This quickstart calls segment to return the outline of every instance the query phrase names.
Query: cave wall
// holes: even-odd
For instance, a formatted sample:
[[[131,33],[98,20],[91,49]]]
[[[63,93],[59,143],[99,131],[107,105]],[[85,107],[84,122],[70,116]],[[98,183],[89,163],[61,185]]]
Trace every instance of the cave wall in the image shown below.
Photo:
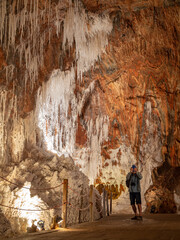
[[[142,191],[144,195],[150,186],[154,184],[160,188],[161,183],[157,179],[152,179],[152,170],[161,166],[164,162],[168,162],[167,171],[162,174],[168,176],[168,168],[176,168],[179,174],[179,92],[179,70],[177,66],[179,65],[179,43],[178,27],[178,18],[174,17],[172,22],[169,18],[171,14],[178,16],[179,9],[177,6],[165,7],[154,7],[156,6],[130,12],[119,12],[114,19],[114,27],[110,39],[106,55],[102,57],[102,62],[94,69],[93,77],[99,80],[101,87],[104,91],[103,97],[110,119],[109,142],[103,147],[104,165],[97,184],[106,183],[120,186],[117,196],[121,194],[122,200],[118,205],[127,201],[128,197],[126,191],[124,195],[124,184],[125,177],[120,177],[120,173],[126,175],[128,168],[131,164],[136,162],[143,175],[142,185],[143,187]],[[165,181],[162,192],[167,190],[168,182]],[[161,192],[161,198],[168,201]],[[171,194],[175,189],[171,188]],[[168,181],[173,181],[170,177]],[[179,180],[176,179],[177,186]],[[120,208],[124,209],[123,204]],[[166,211],[165,207],[162,211]]]
[[[178,209],[179,203],[179,178],[175,182],[172,174],[167,181],[168,171],[179,173],[180,158],[179,137],[179,92],[180,88],[179,73],[179,1],[128,1],[128,5],[121,1],[61,1],[53,0],[32,2],[28,0],[20,1],[16,0],[12,2],[3,0],[0,6],[1,21],[0,30],[1,37],[0,56],[0,99],[1,105],[0,120],[0,154],[1,174],[5,166],[10,166],[6,176],[12,180],[11,175],[15,168],[21,165],[27,158],[26,151],[32,152],[27,146],[37,147],[48,153],[51,152],[59,156],[63,155],[72,158],[75,164],[101,192],[103,186],[113,191],[114,203],[114,211],[129,211],[128,192],[125,186],[125,177],[132,163],[136,163],[143,175],[142,186],[143,206],[150,210],[159,193],[159,202],[156,206],[156,212],[161,205],[161,212],[166,211],[161,202],[168,202],[175,213]],[[162,193],[166,190],[170,191],[167,197]],[[159,179],[166,179],[165,184]],[[37,163],[41,160],[37,157]]]

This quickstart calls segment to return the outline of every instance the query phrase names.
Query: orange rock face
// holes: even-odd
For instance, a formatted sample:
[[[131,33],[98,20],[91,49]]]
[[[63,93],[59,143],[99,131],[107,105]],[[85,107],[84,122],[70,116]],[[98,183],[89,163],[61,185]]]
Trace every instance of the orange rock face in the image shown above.
[[[107,149],[102,148],[101,154],[105,160],[103,166],[108,172],[111,149],[117,149],[124,142],[127,147],[131,146],[136,160],[140,167],[144,165],[149,160],[157,167],[161,165],[163,161],[167,161],[173,167],[178,167],[180,163],[179,154],[179,104],[179,69],[177,68],[179,55],[178,51],[179,47],[179,40],[178,35],[179,29],[177,16],[179,9],[176,5],[165,8],[148,7],[138,11],[125,12],[121,11],[114,13],[114,21],[113,30],[109,37],[109,43],[105,54],[101,56],[101,61],[97,63],[91,73],[91,78],[84,74],[84,82],[94,80],[98,83],[96,90],[100,96],[101,102],[101,112],[109,116],[109,141],[104,143]],[[105,180],[102,172],[98,178],[98,182],[108,184],[112,184],[112,177]],[[117,161],[111,159],[112,165],[117,165]],[[96,3],[92,1],[91,6],[94,10]],[[94,105],[90,111],[95,111]],[[171,22],[171,15],[175,16]],[[89,114],[87,110],[85,117]]]

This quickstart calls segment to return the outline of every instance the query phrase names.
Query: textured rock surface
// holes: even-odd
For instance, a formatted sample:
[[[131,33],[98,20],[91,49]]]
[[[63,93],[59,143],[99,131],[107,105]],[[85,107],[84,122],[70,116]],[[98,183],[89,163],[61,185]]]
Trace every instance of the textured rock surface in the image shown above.
[[[41,160],[38,152],[31,158],[25,154],[25,146],[36,146],[49,154],[47,150],[57,154],[72,157],[75,164],[101,192],[103,186],[113,191],[114,203],[114,211],[129,210],[127,187],[125,187],[125,177],[132,163],[136,163],[143,175],[142,186],[143,205],[145,208],[147,200],[149,212],[152,205],[160,206],[162,202],[166,202],[172,212],[179,209],[179,178],[174,179],[174,174],[179,175],[180,159],[180,122],[179,39],[179,1],[137,1],[86,0],[78,1],[59,1],[53,0],[32,2],[28,0],[18,1],[8,1],[2,0],[0,7],[1,16],[0,34],[1,38],[0,55],[0,155],[1,170],[10,165],[7,175],[9,179],[17,167],[23,166],[24,162],[32,161],[31,166],[40,164]],[[64,165],[57,163],[52,162],[51,177],[56,180],[56,168],[62,167],[61,172],[65,171],[67,160]],[[156,211],[165,211],[165,207],[156,207]],[[46,166],[43,174],[44,178],[49,171]],[[24,164],[24,175],[29,175]],[[70,218],[75,222],[73,214]],[[67,175],[71,177],[70,169]],[[73,174],[80,174],[76,170]],[[5,187],[2,193],[7,192]],[[161,198],[161,203],[157,199]]]
[[[64,179],[69,179],[69,188],[68,201],[73,206],[68,208],[68,225],[79,222],[79,208],[83,208],[89,205],[89,185],[88,187],[89,180],[74,164],[73,160],[70,158],[65,158],[64,156],[58,157],[49,152],[49,154],[41,149],[35,148],[29,146],[29,149],[24,154],[24,160],[16,164],[17,167],[9,166],[1,170],[1,176],[9,176],[5,179],[18,185],[15,185],[5,181],[2,181],[0,185],[0,192],[1,194],[0,203],[6,206],[10,206],[21,209],[28,209],[41,210],[49,208],[52,210],[36,212],[31,212],[13,209],[3,208],[3,213],[10,222],[8,228],[12,227],[14,233],[26,231],[27,227],[31,227],[32,221],[40,219],[45,221],[45,229],[50,229],[52,222],[52,218],[56,215],[61,216],[62,210],[62,192],[63,186],[55,188],[53,187],[61,185]],[[89,221],[89,208],[81,213],[81,222]],[[99,218],[99,215],[95,207],[94,212],[95,219]],[[81,204],[81,190],[85,196],[83,197],[83,201]],[[1,218],[0,223],[3,225],[5,219]],[[93,201],[97,201],[95,197]],[[6,227],[7,223],[4,227]]]
[[[5,235],[9,236],[7,235],[12,235],[12,232],[10,223],[6,218],[2,212],[1,210],[0,213],[0,220],[1,218],[0,223],[1,223],[0,228],[0,237],[1,235]]]

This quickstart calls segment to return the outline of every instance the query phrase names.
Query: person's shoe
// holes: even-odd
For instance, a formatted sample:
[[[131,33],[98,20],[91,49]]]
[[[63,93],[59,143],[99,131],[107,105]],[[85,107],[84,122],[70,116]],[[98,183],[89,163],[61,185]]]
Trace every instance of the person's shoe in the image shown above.
[[[143,220],[142,216],[138,216],[137,219],[138,220],[142,221]]]
[[[131,218],[131,220],[138,220],[138,217],[137,216],[133,216],[135,217]]]

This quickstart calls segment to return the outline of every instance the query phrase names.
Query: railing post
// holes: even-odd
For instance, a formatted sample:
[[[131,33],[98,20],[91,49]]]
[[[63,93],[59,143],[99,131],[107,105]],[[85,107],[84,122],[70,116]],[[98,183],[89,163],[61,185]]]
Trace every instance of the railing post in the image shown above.
[[[112,214],[112,193],[111,191],[110,198],[110,214]]]
[[[63,221],[62,223],[62,227],[65,228],[67,227],[67,209],[68,193],[68,179],[64,179],[63,188],[63,198],[62,213],[62,217]]]
[[[55,229],[56,227],[56,216],[52,218],[52,222],[51,229]]]
[[[90,221],[93,222],[93,185],[90,185]]]
[[[108,190],[106,194],[107,207],[107,216],[109,216],[109,207],[108,194],[109,196],[108,192]]]
[[[83,195],[82,197],[83,193],[83,190],[81,190],[80,203],[80,209],[83,207]],[[82,211],[80,210],[79,211],[79,223],[81,223],[81,215]]]
[[[106,216],[105,203],[106,191],[104,187],[103,190],[103,217],[105,217]]]

